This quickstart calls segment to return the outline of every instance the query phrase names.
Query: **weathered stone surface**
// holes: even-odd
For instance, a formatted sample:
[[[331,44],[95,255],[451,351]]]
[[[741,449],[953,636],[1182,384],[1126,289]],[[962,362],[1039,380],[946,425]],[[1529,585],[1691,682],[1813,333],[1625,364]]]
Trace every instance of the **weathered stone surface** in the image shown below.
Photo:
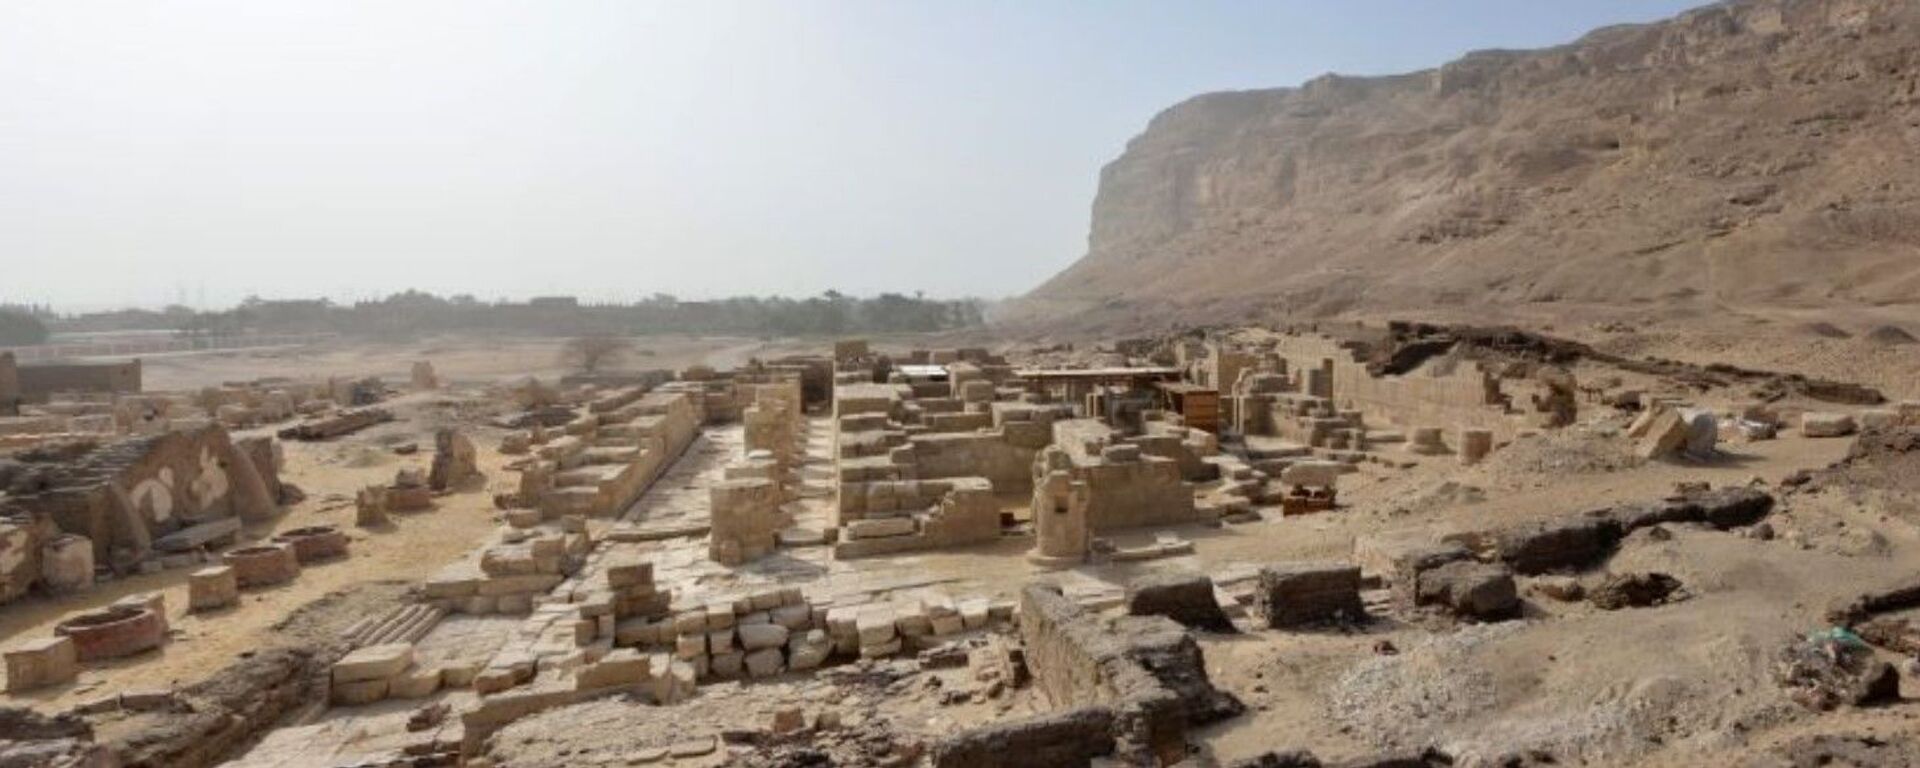
[[[576,674],[576,688],[583,690],[616,686],[637,685],[648,682],[652,674],[651,658],[630,647],[611,651],[599,661],[581,668]]]
[[[1856,429],[1855,421],[1850,415],[1842,413],[1820,412],[1808,412],[1802,415],[1801,432],[1803,436],[1811,438],[1842,437],[1853,433]]]
[[[1631,607],[1644,607],[1667,602],[1681,587],[1681,583],[1670,575],[1659,573],[1624,573],[1609,575],[1597,585],[1587,589],[1588,600],[1597,607],[1607,610],[1614,610]]]
[[[842,529],[842,534],[846,539],[855,540],[909,535],[915,532],[915,521],[909,517],[891,517],[889,518],[874,518],[850,521]]]
[[[1155,615],[1164,616],[1191,628],[1228,633],[1237,631],[1218,603],[1211,579],[1202,574],[1152,574],[1137,579],[1128,586],[1127,609],[1129,614],[1139,616]]]
[[[68,682],[76,678],[79,670],[78,650],[73,641],[63,635],[29,640],[3,652],[7,679],[6,692],[19,693]]]
[[[778,624],[767,623],[763,624],[741,625],[737,630],[741,647],[748,651],[756,651],[769,648],[779,648],[787,643],[790,632],[787,628]]]
[[[1365,619],[1364,607],[1360,598],[1360,569],[1355,565],[1337,562],[1294,562],[1267,566],[1260,571],[1253,607],[1253,612],[1274,628],[1288,628],[1334,621],[1356,621]]]
[[[775,647],[758,650],[745,654],[744,665],[748,674],[752,677],[757,678],[768,677],[780,674],[785,670],[785,659],[780,648]]]
[[[788,665],[792,670],[801,671],[816,668],[825,662],[833,650],[832,641],[824,630],[814,629],[793,635],[789,640],[787,649]]]
[[[477,462],[477,453],[471,440],[457,430],[444,427],[435,433],[436,452],[429,470],[428,486],[435,491],[450,490],[482,477]]]
[[[934,743],[930,756],[934,768],[973,768],[992,765],[1008,768],[1064,768],[1090,765],[1093,759],[1113,754],[1115,715],[1111,709],[1101,706],[1081,706],[1032,717],[995,723],[954,734]]]
[[[1113,708],[1117,721],[1126,724],[1120,737],[1128,760],[1174,761],[1184,754],[1186,729],[1240,711],[1240,702],[1210,685],[1199,648],[1183,627],[1164,617],[1122,617],[1110,620],[1088,613],[1051,586],[1030,584],[1022,593],[1020,628],[1025,661],[1035,683],[1052,703],[1061,706],[1092,704]]]
[[[394,643],[363,647],[355,650],[333,664],[331,671],[332,680],[336,684],[382,679],[395,676],[412,666],[415,659],[414,648],[411,643]]]
[[[1582,569],[1597,563],[1609,554],[1623,533],[1619,522],[1606,514],[1579,514],[1560,517],[1534,524],[1519,526],[1498,532],[1493,536],[1497,559],[1509,565],[1517,573],[1536,574],[1565,569]]]
[[[1496,620],[1517,617],[1521,606],[1512,572],[1507,566],[1459,560],[1420,572],[1417,577],[1417,602],[1421,604],[1440,605],[1463,617],[1484,620]]]
[[[222,565],[202,569],[189,574],[189,611],[211,610],[231,606],[239,601],[239,584],[235,570],[230,566]]]

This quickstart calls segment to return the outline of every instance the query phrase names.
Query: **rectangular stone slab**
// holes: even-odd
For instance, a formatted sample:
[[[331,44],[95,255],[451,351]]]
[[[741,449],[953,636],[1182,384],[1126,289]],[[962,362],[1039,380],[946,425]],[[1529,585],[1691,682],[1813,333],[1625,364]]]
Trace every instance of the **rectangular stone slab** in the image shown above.
[[[188,527],[162,537],[153,542],[153,546],[156,550],[166,552],[179,552],[190,551],[210,543],[235,536],[241,530],[241,521],[238,516],[213,520]]]

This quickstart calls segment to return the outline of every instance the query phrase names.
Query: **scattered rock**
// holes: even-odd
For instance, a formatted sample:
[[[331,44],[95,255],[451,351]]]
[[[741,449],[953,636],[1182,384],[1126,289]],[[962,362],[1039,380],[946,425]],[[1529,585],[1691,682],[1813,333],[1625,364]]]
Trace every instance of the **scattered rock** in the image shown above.
[[[1611,574],[1588,592],[1588,601],[1605,611],[1631,607],[1646,607],[1674,601],[1680,597],[1682,586],[1678,579],[1665,573],[1635,573]]]

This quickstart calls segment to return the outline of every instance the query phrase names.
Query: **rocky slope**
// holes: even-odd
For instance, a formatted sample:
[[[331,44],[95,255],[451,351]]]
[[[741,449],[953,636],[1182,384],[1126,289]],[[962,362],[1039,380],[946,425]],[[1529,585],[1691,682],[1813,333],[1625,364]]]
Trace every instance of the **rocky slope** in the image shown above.
[[[1480,51],[1434,70],[1381,78],[1321,77],[1300,87],[1201,95],[1161,113],[1102,174],[1086,256],[1005,310],[1006,319],[1110,330],[1147,323],[1298,319],[1381,310],[1603,305],[1676,316],[1714,311],[1898,305],[1920,301],[1920,3],[1909,0],[1746,0],[1703,8],[1661,23],[1600,29],[1565,47],[1526,52]]]

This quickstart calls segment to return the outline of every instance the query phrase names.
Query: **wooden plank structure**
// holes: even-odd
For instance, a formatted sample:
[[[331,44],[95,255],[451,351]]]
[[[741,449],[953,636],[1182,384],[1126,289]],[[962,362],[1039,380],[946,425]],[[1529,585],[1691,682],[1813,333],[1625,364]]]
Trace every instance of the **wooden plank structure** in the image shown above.
[[[1176,381],[1162,381],[1154,384],[1163,397],[1165,409],[1180,414],[1187,427],[1218,434],[1221,422],[1220,397],[1218,390],[1186,382]]]

